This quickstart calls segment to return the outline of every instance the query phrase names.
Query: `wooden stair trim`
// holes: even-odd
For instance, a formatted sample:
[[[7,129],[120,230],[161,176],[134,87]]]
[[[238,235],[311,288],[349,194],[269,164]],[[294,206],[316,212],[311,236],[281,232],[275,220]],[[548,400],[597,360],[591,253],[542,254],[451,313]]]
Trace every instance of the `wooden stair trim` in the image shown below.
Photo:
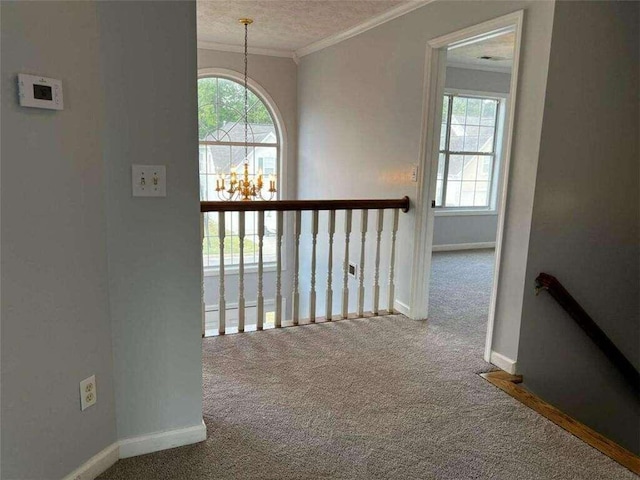
[[[500,370],[479,375],[514,398],[554,423],[636,474],[640,476],[640,457],[600,434],[594,430],[569,416],[550,404],[546,402],[519,385],[522,381],[522,375],[512,375]]]

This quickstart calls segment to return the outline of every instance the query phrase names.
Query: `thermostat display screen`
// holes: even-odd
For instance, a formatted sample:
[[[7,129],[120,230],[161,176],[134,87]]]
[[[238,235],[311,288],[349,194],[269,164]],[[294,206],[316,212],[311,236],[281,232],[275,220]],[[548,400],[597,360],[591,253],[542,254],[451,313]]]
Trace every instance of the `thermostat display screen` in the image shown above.
[[[49,100],[49,101],[53,100],[53,94],[51,86],[43,85],[33,84],[33,93],[35,99],[44,100]]]
[[[63,89],[61,80],[47,77],[20,73],[18,76],[18,92],[20,105],[24,107],[39,108],[54,110],[63,110]]]

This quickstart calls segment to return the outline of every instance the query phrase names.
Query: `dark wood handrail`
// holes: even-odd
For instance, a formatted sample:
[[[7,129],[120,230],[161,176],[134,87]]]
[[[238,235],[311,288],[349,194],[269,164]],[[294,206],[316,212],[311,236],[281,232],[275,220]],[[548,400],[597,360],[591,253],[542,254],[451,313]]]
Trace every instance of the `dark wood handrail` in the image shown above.
[[[204,201],[200,203],[200,208],[201,212],[245,211],[282,211],[337,210],[380,209],[400,209],[404,212],[408,212],[410,207],[410,200],[408,196],[398,199],[375,199],[353,200],[284,200],[262,201]]]
[[[592,340],[603,352],[607,357],[619,370],[635,390],[636,394],[640,393],[640,374],[633,365],[607,336],[574,298],[554,276],[544,273],[540,273],[536,279],[536,291],[546,290],[569,314],[578,325]]]

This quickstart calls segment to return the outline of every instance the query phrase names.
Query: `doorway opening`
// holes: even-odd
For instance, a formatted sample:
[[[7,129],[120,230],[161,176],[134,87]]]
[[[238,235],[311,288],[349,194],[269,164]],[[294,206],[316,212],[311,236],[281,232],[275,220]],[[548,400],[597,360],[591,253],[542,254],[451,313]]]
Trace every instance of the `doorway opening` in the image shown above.
[[[424,136],[424,151],[418,203],[415,251],[417,268],[414,272],[411,317],[428,318],[435,324],[442,323],[460,342],[483,353],[484,359],[508,371],[515,366],[491,351],[492,344],[497,288],[500,270],[500,256],[508,187],[508,176],[516,92],[522,11],[430,41],[427,49]]]

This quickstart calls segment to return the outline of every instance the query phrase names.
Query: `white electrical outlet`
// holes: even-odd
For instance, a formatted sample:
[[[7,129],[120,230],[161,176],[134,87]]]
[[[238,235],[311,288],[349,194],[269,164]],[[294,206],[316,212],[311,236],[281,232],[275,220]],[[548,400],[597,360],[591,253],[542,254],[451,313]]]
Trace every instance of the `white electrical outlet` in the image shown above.
[[[354,278],[357,278],[358,265],[352,262],[349,262],[348,267],[348,275]]]
[[[93,375],[80,382],[80,387],[81,409],[83,411],[87,408],[95,404],[97,400],[97,393],[96,386],[95,375]]]

